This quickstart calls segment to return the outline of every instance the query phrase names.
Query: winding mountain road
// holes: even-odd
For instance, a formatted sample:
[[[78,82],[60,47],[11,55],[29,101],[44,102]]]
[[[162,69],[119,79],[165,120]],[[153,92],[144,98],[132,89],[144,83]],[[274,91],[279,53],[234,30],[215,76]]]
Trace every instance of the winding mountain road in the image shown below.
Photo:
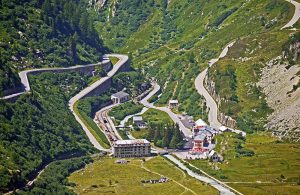
[[[94,64],[83,65],[79,65],[63,68],[43,68],[28,70],[23,71],[19,72],[19,76],[22,84],[24,88],[24,90],[17,93],[16,93],[2,97],[0,99],[10,100],[8,99],[10,99],[31,91],[30,85],[28,77],[29,74],[35,74],[45,72],[54,71],[52,72],[59,71],[63,71],[76,70],[78,69],[90,67],[103,65],[111,62],[108,60],[102,60],[104,61]]]
[[[119,61],[114,65],[112,70],[108,72],[107,76],[102,78],[91,85],[87,87],[80,92],[69,100],[69,109],[71,110],[77,121],[82,127],[89,139],[93,146],[99,150],[110,152],[110,150],[108,149],[104,149],[99,143],[96,139],[88,129],[80,118],[74,111],[74,104],[79,100],[85,96],[100,85],[109,79],[117,73],[120,68],[124,65],[125,65],[128,60],[128,56],[124,55],[116,54],[109,54],[106,56],[111,57],[115,57],[119,58]]]
[[[208,68],[207,68],[203,71],[196,77],[195,82],[195,87],[198,93],[204,97],[206,101],[207,107],[209,107],[209,110],[208,121],[212,127],[217,129],[222,125],[218,120],[218,107],[215,101],[214,100],[205,88],[203,84],[205,78],[207,74]],[[297,2],[293,0],[285,0],[291,3],[295,6],[295,12],[293,18],[284,26],[281,29],[292,27],[299,19],[300,17],[300,3]],[[225,46],[218,58],[210,60],[208,64],[210,68],[212,66],[222,58],[226,56],[230,47],[232,47],[235,42],[236,41],[234,41]],[[233,129],[231,130],[237,133],[241,133],[245,136],[245,132],[238,130]]]
[[[88,137],[90,141],[98,150],[107,151],[109,152],[111,150],[105,149],[97,142],[96,138],[92,135],[88,129],[74,111],[74,104],[80,99],[87,95],[96,88],[100,85],[102,84],[116,74],[123,65],[125,65],[128,60],[128,56],[127,55],[115,54],[107,54],[108,57],[115,57],[119,58],[119,60],[108,73],[107,76],[103,77],[102,78],[91,85],[87,87],[81,91],[69,100],[69,108],[72,112],[76,119],[82,127]],[[36,69],[21,71],[19,75],[21,82],[24,87],[24,91],[22,91],[6,96],[0,98],[2,99],[9,100],[25,93],[30,92],[31,89],[28,77],[29,74],[36,74],[44,72],[52,71],[53,72],[61,72],[71,70],[75,70],[89,67],[102,65],[110,63],[110,61],[109,60],[105,60],[96,64],[80,65],[64,68],[46,68]]]
[[[192,134],[191,130],[185,127],[177,115],[171,111],[172,110],[167,107],[157,107],[152,104],[154,103],[149,103],[148,100],[155,94],[160,90],[160,87],[156,82],[153,86],[153,90],[144,98],[139,102],[144,105],[146,107],[156,109],[164,112],[168,114],[173,121],[179,125],[179,128],[181,131],[185,136],[186,137],[191,137],[192,135]]]
[[[281,28],[281,29],[290,28],[288,27],[293,27],[294,24],[299,20],[300,16],[300,3],[294,0],[285,0],[288,2],[294,5],[295,6],[295,10],[294,14],[292,18],[286,25]]]
[[[208,68],[207,68],[203,71],[196,77],[195,82],[195,87],[198,93],[205,98],[207,107],[209,108],[208,122],[210,123],[210,126],[216,129],[219,129],[220,125],[221,127],[222,125],[218,120],[218,107],[215,101],[208,92],[205,88],[203,82],[204,84],[204,80],[207,74]],[[209,61],[209,67],[211,67],[212,66],[222,58],[225,57],[230,47],[232,47],[235,42],[236,41],[234,41],[225,46],[225,47],[217,59],[213,59]]]

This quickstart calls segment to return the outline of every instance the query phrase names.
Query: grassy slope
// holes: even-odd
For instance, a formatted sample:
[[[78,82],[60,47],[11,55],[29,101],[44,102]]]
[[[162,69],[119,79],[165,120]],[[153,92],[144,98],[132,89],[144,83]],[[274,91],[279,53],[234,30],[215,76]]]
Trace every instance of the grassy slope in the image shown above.
[[[69,181],[77,184],[73,189],[78,193],[97,194],[103,193],[112,194],[116,193],[129,194],[179,194],[185,192],[185,189],[173,181],[178,182],[199,194],[216,194],[216,192],[213,188],[206,186],[194,179],[188,176],[183,172],[179,170],[161,157],[156,157],[145,162],[145,167],[152,171],[166,176],[172,180],[166,183],[156,184],[141,184],[141,180],[154,179],[158,179],[161,177],[155,173],[151,173],[141,168],[141,160],[137,159],[128,159],[131,161],[127,164],[116,164],[113,162],[117,159],[110,159],[106,158],[98,160],[94,163],[87,166],[83,169],[74,173],[69,177]]]
[[[59,25],[60,28],[65,28],[68,30],[63,30],[55,29],[56,33],[52,32],[53,29],[51,25],[47,25],[45,21],[41,19],[42,8],[41,8],[44,1],[36,1],[30,0],[21,2],[16,0],[10,1],[2,1],[0,9],[1,13],[0,24],[0,53],[1,57],[0,78],[0,94],[4,90],[10,89],[15,87],[19,87],[20,81],[17,74],[21,70],[44,67],[50,67],[57,66],[61,67],[74,65],[76,63],[83,64],[95,62],[98,62],[103,51],[102,45],[97,45],[97,48],[88,44],[84,37],[80,35],[78,36],[74,46],[76,51],[76,61],[72,56],[70,50],[70,41],[74,32],[70,32],[71,31],[70,25],[71,19],[64,19],[63,24]],[[55,16],[61,19],[62,11],[57,10]],[[77,8],[85,9],[84,6],[83,0]],[[77,15],[78,22],[82,13]],[[95,39],[92,39],[94,44],[96,43]],[[71,21],[75,21],[73,17]],[[74,11],[71,15],[77,11]]]
[[[114,117],[115,120],[114,121],[118,126],[120,122],[120,121],[124,119],[126,116],[134,114],[140,112],[143,108],[144,107],[140,104],[137,104],[132,101],[127,101],[129,102],[125,102],[125,103],[111,109],[110,113],[109,111],[109,116]]]
[[[92,119],[84,113],[80,113],[80,112],[77,106],[78,104],[78,100],[74,105],[74,111],[79,117],[87,127],[92,134],[100,144],[102,147],[106,148],[110,148],[109,142],[104,134]]]
[[[172,119],[170,118],[168,114],[162,111],[157,110],[153,109],[149,109],[149,110],[145,112],[142,116],[145,122],[146,121],[148,123],[152,121],[157,122],[161,121],[165,124],[169,124],[173,123]],[[132,135],[136,138],[146,138],[147,134],[148,136],[148,131],[146,127],[145,129],[141,129],[138,131],[133,130],[132,133]]]
[[[201,1],[180,1],[174,0],[169,4],[166,12],[163,12],[161,6],[155,9],[143,25],[141,25],[136,33],[132,33],[125,45],[115,49],[124,52],[131,52],[133,55],[133,65],[146,70],[151,75],[156,77],[162,86],[166,80],[169,80],[167,87],[163,92],[161,99],[158,103],[165,104],[168,99],[175,98],[179,99],[182,103],[180,111],[185,111],[196,117],[200,116],[201,111],[195,109],[201,109],[202,101],[200,97],[196,94],[193,81],[197,75],[206,65],[209,60],[217,56],[224,46],[231,41],[238,39],[237,45],[246,45],[246,50],[251,49],[247,46],[251,44],[257,49],[250,55],[257,56],[250,61],[243,63],[235,60],[231,60],[231,56],[220,61],[216,69],[224,67],[229,63],[233,64],[236,70],[238,83],[237,87],[236,94],[241,101],[234,107],[235,114],[234,118],[253,117],[253,121],[243,121],[239,126],[245,130],[252,128],[261,130],[262,124],[264,123],[266,116],[270,111],[266,112],[260,111],[260,108],[264,106],[265,102],[263,99],[257,100],[255,96],[248,95],[245,91],[249,89],[249,83],[256,82],[259,76],[253,73],[254,64],[258,64],[262,58],[265,62],[269,59],[278,55],[281,51],[281,46],[288,38],[290,31],[278,31],[292,16],[293,6],[286,2],[278,0],[274,1],[267,1],[269,0],[245,2],[234,0],[224,2],[214,1],[207,2]],[[157,48],[152,45],[162,38],[160,34],[163,30],[168,28],[168,25],[176,24],[176,30],[175,35],[165,42],[160,42],[161,46]],[[223,14],[232,10],[237,10],[230,15],[217,27],[213,26]],[[217,84],[222,85],[225,94],[230,85],[220,78],[213,77]],[[235,56],[250,56],[237,48]],[[228,109],[229,105],[222,104],[221,111],[228,114]],[[169,15],[172,19],[169,23],[164,23],[164,18]],[[261,48],[253,44],[254,39],[262,43]],[[177,85],[175,96],[171,95],[176,85]],[[254,109],[258,110],[258,114],[250,113]],[[255,127],[247,125],[244,125],[248,123],[253,123]],[[194,57],[195,63],[189,60]],[[210,73],[213,74],[215,69],[211,69]],[[221,91],[221,97],[226,97]],[[181,72],[186,74],[182,77]]]
[[[264,66],[264,63],[277,56],[281,53],[281,46],[288,38],[291,31],[287,30],[280,31],[281,27],[292,17],[294,7],[287,2],[278,0],[274,1],[266,0],[245,2],[243,6],[240,1],[228,1],[224,2],[216,1],[202,2],[172,0],[167,10],[178,15],[174,20],[181,31],[177,31],[178,36],[155,49],[148,48],[152,40],[148,34],[144,38],[142,32],[154,32],[164,27],[148,19],[135,34],[133,33],[124,47],[116,48],[120,51],[133,53],[133,66],[145,69],[151,75],[156,77],[162,86],[172,73],[174,60],[178,59],[182,64],[186,64],[186,57],[193,52],[197,63],[191,63],[190,69],[183,71],[188,75],[183,79],[175,79],[175,81],[170,81],[163,93],[162,99],[172,93],[177,80],[179,80],[179,87],[184,82],[189,83],[190,91],[194,93],[193,81],[197,74],[206,67],[209,60],[217,56],[225,45],[233,40],[237,40],[236,44],[229,52],[227,57],[219,61],[216,67],[211,69],[210,73],[217,85],[223,88],[218,92],[222,97],[235,93],[238,97],[240,103],[222,104],[221,110],[227,114],[229,106],[234,109],[234,117],[242,117],[249,116],[254,119],[253,123],[261,130],[261,125],[264,124],[266,115],[271,111],[263,108],[265,101],[258,96],[264,97],[262,93],[251,94],[253,84],[259,79],[260,68]],[[299,175],[298,169],[299,161],[297,155],[299,146],[288,143],[277,143],[271,138],[261,135],[254,134],[249,136],[246,142],[247,147],[255,151],[255,157],[232,158],[228,165],[222,163],[220,172],[228,176],[228,181],[237,181],[241,176],[244,182],[249,176],[254,183],[256,180],[273,181],[282,174],[290,180],[295,181]],[[243,192],[259,194],[270,193],[295,193],[299,191],[299,187],[280,182],[273,184],[261,184],[257,183],[247,184],[229,184]],[[224,81],[224,79],[215,77],[215,71],[226,72],[228,63],[233,65],[237,78],[237,84],[236,91],[231,91],[229,82]],[[229,10],[237,6],[237,11],[227,18],[218,29],[207,29],[208,24],[215,20],[224,10]],[[208,172],[213,172],[206,162],[199,161],[195,162]],[[160,10],[153,13],[151,17],[162,20],[161,12]],[[242,62],[238,57],[251,57],[249,61]],[[192,47],[185,49],[184,43],[191,43]],[[189,94],[185,101],[191,99],[195,95]],[[248,127],[244,125],[243,130],[256,130]],[[139,52],[145,48],[150,51],[144,53]],[[133,39],[141,40],[137,46]],[[199,107],[198,103],[194,103],[194,107]],[[277,18],[276,22],[272,23],[273,18]],[[295,26],[299,27],[299,20]],[[259,111],[254,114],[253,109]]]
[[[115,65],[119,60],[119,58],[115,57],[109,57],[110,60],[113,65]]]
[[[246,143],[242,145],[248,149],[253,150],[256,154],[252,157],[236,157],[235,147],[238,140],[231,134],[226,134],[221,138],[219,138],[219,145],[217,149],[225,148],[223,156],[224,155],[226,163],[218,164],[213,164],[203,160],[189,161],[193,164],[206,171],[212,175],[226,182],[230,185],[243,193],[247,194],[251,193],[252,194],[272,194],[279,193],[296,194],[300,192],[300,186],[296,184],[299,182],[300,168],[299,149],[300,145],[291,143],[278,143],[276,139],[264,134],[247,135]],[[220,170],[213,170],[214,165],[220,168]],[[283,175],[285,179],[280,179],[281,175]],[[230,183],[232,182],[242,182],[240,183]]]

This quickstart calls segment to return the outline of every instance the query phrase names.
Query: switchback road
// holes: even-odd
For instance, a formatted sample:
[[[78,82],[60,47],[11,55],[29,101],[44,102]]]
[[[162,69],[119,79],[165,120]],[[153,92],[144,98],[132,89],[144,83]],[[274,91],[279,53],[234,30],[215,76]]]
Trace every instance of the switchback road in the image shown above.
[[[144,98],[140,101],[145,107],[156,109],[167,113],[173,121],[179,125],[179,128],[183,133],[186,137],[191,137],[192,135],[192,134],[191,130],[185,127],[177,115],[171,111],[172,110],[167,107],[157,107],[152,104],[154,103],[149,103],[148,100],[155,94],[160,90],[160,87],[156,82],[153,87],[153,90]]]
[[[79,65],[63,68],[44,68],[21,71],[19,74],[19,78],[20,76],[21,83],[24,87],[24,90],[13,94],[2,97],[0,99],[4,99],[8,100],[12,98],[16,97],[30,91],[31,90],[29,81],[28,76],[29,74],[34,73],[39,73],[53,71],[53,72],[58,71],[64,72],[62,71],[76,70],[82,68],[86,68],[94,66],[101,66],[111,62],[108,60],[104,60],[104,61],[94,64],[83,65]]]
[[[110,152],[110,150],[106,149],[103,148],[92,134],[88,129],[83,122],[79,117],[74,111],[74,104],[80,99],[85,96],[97,87],[116,74],[119,69],[128,61],[128,56],[124,55],[116,54],[109,54],[108,57],[115,57],[119,58],[119,61],[114,65],[112,70],[108,72],[107,76],[102,78],[91,85],[82,90],[82,91],[70,99],[69,104],[69,109],[71,110],[77,121],[82,127],[89,139],[93,146],[99,150]]]

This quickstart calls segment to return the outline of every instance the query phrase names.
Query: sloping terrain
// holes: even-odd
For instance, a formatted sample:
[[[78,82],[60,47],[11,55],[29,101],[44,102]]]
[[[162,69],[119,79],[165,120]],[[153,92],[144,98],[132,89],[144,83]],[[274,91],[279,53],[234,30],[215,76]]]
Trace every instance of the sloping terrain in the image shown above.
[[[209,60],[218,56],[223,47],[234,39],[237,43],[230,49],[228,55],[217,63],[214,67],[209,69],[208,81],[215,87],[211,92],[215,95],[221,114],[232,116],[236,127],[249,132],[265,130],[272,126],[266,124],[271,121],[270,114],[278,112],[278,108],[272,106],[270,100],[266,101],[264,89],[257,84],[262,76],[261,70],[273,59],[282,54],[284,46],[288,43],[289,39],[295,32],[287,29],[279,30],[293,17],[294,6],[288,2],[279,0],[271,1],[267,0],[259,1],[254,0],[241,2],[233,0],[224,2],[216,1],[180,1],[176,0],[168,1],[149,1],[152,7],[144,6],[142,1],[133,1],[129,4],[125,1],[113,1],[99,12],[107,14],[113,6],[114,14],[97,24],[97,28],[108,45],[117,51],[128,52],[132,55],[134,66],[145,72],[150,76],[155,76],[161,86],[165,86],[158,104],[166,104],[169,99],[177,99],[181,102],[179,110],[197,117],[207,118],[205,102],[196,92],[193,82],[198,73],[206,67]],[[118,32],[121,23],[124,33],[129,29],[135,29],[118,37],[116,33],[104,34],[106,24],[112,32]],[[128,14],[138,22],[134,23],[124,20],[124,15]],[[139,10],[145,8],[146,15],[141,16]],[[110,40],[118,41],[122,44],[114,44]],[[292,86],[296,79],[287,85]],[[299,118],[298,113],[292,118]],[[135,12],[131,11],[133,4]],[[115,27],[113,21],[117,21]],[[283,121],[278,120],[283,125]],[[299,25],[299,21],[295,26]]]
[[[116,52],[128,53],[135,68],[149,78],[154,76],[162,88],[162,95],[156,104],[165,105],[171,99],[178,99],[180,103],[178,111],[207,120],[207,108],[204,100],[197,92],[194,86],[195,77],[207,66],[209,60],[217,57],[224,46],[235,40],[234,46],[230,48],[228,55],[208,70],[207,82],[212,86],[210,90],[218,104],[221,113],[232,117],[237,127],[249,133],[269,129],[282,137],[295,141],[299,141],[299,76],[299,20],[295,25],[295,30],[281,29],[292,17],[295,8],[288,1],[278,0],[230,0],[226,1],[212,0],[152,0],[148,1],[134,0],[122,0],[96,1],[80,1],[36,0],[6,1],[2,0],[0,10],[0,46],[1,62],[0,73],[1,93],[6,93],[5,90],[17,87],[19,83],[16,73],[21,70],[45,66],[68,66],[77,63],[85,63],[98,61],[104,49],[102,42]],[[87,85],[87,78],[77,75],[44,74],[34,77],[32,94],[23,96],[15,103],[0,102],[0,138],[0,191],[7,191],[26,182],[43,163],[56,157],[76,151],[87,153],[93,151],[87,139],[67,108],[67,101],[83,87]],[[95,97],[88,105],[98,101]],[[120,89],[124,87],[123,81],[120,81]],[[281,148],[277,140],[272,142]],[[129,84],[135,83],[128,79]],[[289,155],[294,159],[293,154]]]
[[[0,101],[0,193],[8,191],[23,185],[31,178],[46,164],[50,161],[65,156],[77,154],[83,155],[95,151],[91,146],[81,128],[68,109],[68,100],[81,89],[88,85],[89,77],[76,73],[69,74],[45,73],[40,75],[29,78],[32,85],[32,93],[21,96],[16,102]],[[87,12],[87,1],[76,1],[67,0],[63,1],[47,0],[42,1],[30,0],[20,1],[1,1],[0,12],[0,90],[1,98],[4,94],[16,91],[20,84],[17,72],[26,69],[39,68],[37,67],[69,66],[80,63],[98,62],[101,58],[104,48],[93,26],[93,14]]]
[[[14,88],[19,87],[20,82],[17,73],[22,70],[41,67],[70,66],[78,63],[82,64],[94,62],[98,62],[104,49],[102,43],[93,27],[94,16],[86,11],[88,2],[84,0],[75,2],[70,0],[61,1],[49,0],[38,1],[34,0],[14,0],[10,1],[1,1],[0,14],[0,53],[1,57],[0,78],[0,96],[12,93]]]
[[[276,58],[269,61],[262,71],[262,76],[258,84],[262,87],[267,99],[268,104],[274,111],[268,118],[267,128],[273,130],[273,134],[282,137],[298,141],[300,140],[300,122],[299,118],[300,114],[300,90],[297,89],[300,87],[300,73],[299,58],[300,50],[299,44],[300,32],[291,37],[289,41],[286,45],[284,52]]]

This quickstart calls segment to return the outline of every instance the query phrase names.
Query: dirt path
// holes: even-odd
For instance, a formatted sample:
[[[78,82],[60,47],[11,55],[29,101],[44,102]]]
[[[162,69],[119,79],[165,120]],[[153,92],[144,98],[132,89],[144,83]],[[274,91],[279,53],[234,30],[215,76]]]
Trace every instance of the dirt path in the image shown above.
[[[173,182],[174,182],[186,190],[182,193],[186,193],[184,192],[189,191],[194,194],[196,195],[198,194],[189,188],[180,183],[175,180],[171,178]],[[159,173],[152,171],[144,166],[144,162],[141,163],[141,168],[151,173],[156,174],[162,177],[166,177],[165,176]]]

